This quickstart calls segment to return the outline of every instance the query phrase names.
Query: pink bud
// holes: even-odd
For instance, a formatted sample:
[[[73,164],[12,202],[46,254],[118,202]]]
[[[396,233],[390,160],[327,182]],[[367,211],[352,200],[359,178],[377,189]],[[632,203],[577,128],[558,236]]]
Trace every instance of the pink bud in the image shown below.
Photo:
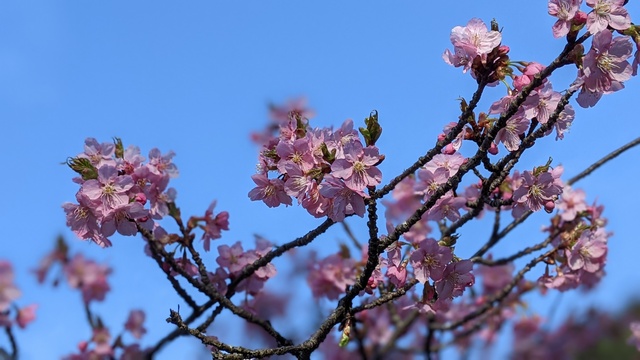
[[[443,153],[447,155],[451,155],[455,153],[456,151],[452,144],[448,144],[443,150]]]
[[[551,200],[550,200],[546,202],[544,206],[546,212],[549,213],[553,212],[553,211],[555,207],[555,202]]]
[[[498,148],[496,144],[492,142],[488,151],[490,154],[494,155],[498,154]]]
[[[442,134],[439,134],[437,138],[439,142],[440,141],[443,141],[445,139],[446,135],[444,133],[440,133]]]
[[[578,11],[572,20],[572,22],[574,25],[578,25],[585,24],[587,20],[587,15],[586,13],[582,11]]]
[[[530,78],[526,76],[514,76],[513,81],[513,86],[515,89],[519,91],[523,88],[530,83]]]
[[[509,46],[505,45],[501,45],[498,49],[501,56],[504,55],[508,54],[510,50]]]
[[[143,205],[146,204],[147,200],[147,198],[145,194],[141,192],[139,193],[137,193],[135,197],[135,201]]]
[[[88,342],[86,341],[80,341],[82,342],[78,343],[78,350],[82,353],[83,353],[87,350],[88,346]]]

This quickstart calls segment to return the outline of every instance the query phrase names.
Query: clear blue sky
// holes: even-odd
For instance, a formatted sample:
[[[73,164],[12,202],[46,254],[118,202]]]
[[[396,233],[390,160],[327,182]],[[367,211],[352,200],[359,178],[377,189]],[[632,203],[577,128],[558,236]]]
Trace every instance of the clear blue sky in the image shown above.
[[[305,94],[318,115],[313,125],[340,125],[347,117],[359,122],[376,108],[385,133],[378,145],[387,158],[381,170],[387,180],[432,145],[444,124],[458,118],[458,96],[471,97],[474,80],[442,62],[441,53],[449,46],[450,29],[478,16],[488,23],[494,16],[504,28],[503,43],[511,47],[511,59],[548,63],[564,44],[550,35],[554,19],[546,14],[546,2],[461,1],[453,2],[324,2],[320,5],[294,1],[266,2],[235,2],[23,1],[0,4],[0,149],[5,162],[1,183],[4,194],[0,215],[0,258],[13,261],[22,295],[19,304],[39,303],[38,318],[26,331],[16,331],[24,360],[59,357],[75,350],[76,343],[90,336],[78,294],[62,286],[57,289],[38,286],[30,271],[51,247],[57,234],[66,235],[75,250],[113,266],[112,289],[106,302],[94,308],[115,332],[122,326],[130,308],[145,307],[149,332],[142,344],[149,345],[173,329],[164,320],[178,302],[152,261],[142,254],[142,239],[113,237],[114,246],[106,251],[75,239],[66,228],[61,203],[73,200],[77,186],[71,182],[72,172],[60,163],[82,151],[84,138],[90,136],[106,142],[115,135],[147,152],[153,147],[175,151],[180,177],[171,183],[178,189],[178,203],[184,214],[202,214],[212,199],[218,199],[218,210],[230,211],[231,230],[219,241],[230,244],[238,240],[250,242],[254,232],[280,243],[293,239],[320,222],[296,207],[271,210],[247,199],[257,158],[247,133],[265,124],[267,103]],[[577,185],[605,205],[610,229],[616,233],[611,242],[607,277],[594,293],[565,295],[562,304],[618,309],[631,297],[640,295],[640,272],[634,270],[640,248],[635,227],[639,150],[635,149]],[[577,109],[575,124],[563,142],[548,139],[522,161],[525,168],[544,163],[550,155],[565,166],[566,174],[572,176],[613,148],[638,136],[635,126],[640,83],[634,77],[622,92],[606,97],[592,110]],[[497,249],[505,254],[541,238],[538,230],[545,220],[541,218]],[[196,354],[191,341],[180,341],[167,348],[159,358],[168,359]],[[552,80],[556,89],[565,89],[576,73],[570,68]],[[321,240],[324,251],[329,251],[344,234],[333,230]],[[481,110],[502,94],[503,88],[489,92]],[[640,5],[632,1],[628,8],[631,15],[640,18]],[[460,240],[469,244],[469,255],[475,239],[471,236]],[[213,265],[216,256],[210,252],[208,260]]]

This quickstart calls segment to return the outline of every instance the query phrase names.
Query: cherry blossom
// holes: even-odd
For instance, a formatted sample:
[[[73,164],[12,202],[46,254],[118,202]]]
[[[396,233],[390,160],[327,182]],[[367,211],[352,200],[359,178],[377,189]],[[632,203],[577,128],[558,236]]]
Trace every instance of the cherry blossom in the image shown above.
[[[252,200],[261,200],[269,207],[276,207],[281,204],[290,205],[292,204],[292,200],[290,196],[288,196],[284,190],[284,182],[280,179],[268,179],[266,175],[260,174],[256,174],[251,177],[257,186],[249,192],[249,198]]]
[[[473,265],[472,261],[466,260],[455,262],[447,265],[440,280],[435,282],[435,287],[438,294],[439,298],[448,299],[461,296],[465,288],[473,285],[475,281],[475,277],[471,272]]]
[[[486,55],[499,45],[502,39],[500,32],[487,29],[486,24],[480,19],[474,18],[469,21],[465,27],[459,26],[454,27],[451,33],[450,40],[454,47],[454,51],[453,55],[447,48],[442,56],[445,62],[456,67],[462,66],[465,73],[470,68],[472,61],[476,56],[480,56],[484,62]]]
[[[513,208],[512,214],[514,218],[518,218],[527,210],[537,211],[543,208],[548,201],[553,201],[562,191],[562,187],[560,186],[551,172],[543,172],[536,174],[530,171],[525,171],[522,176],[522,182],[521,186],[514,190],[513,199],[516,202]]]
[[[530,127],[530,120],[523,116],[524,114],[520,111],[507,120],[505,127],[501,128],[496,135],[495,140],[496,143],[503,143],[505,147],[508,151],[514,151],[518,150],[521,140],[520,136]]]
[[[332,175],[342,178],[347,186],[354,191],[358,192],[363,191],[366,187],[378,185],[381,181],[382,176],[381,172],[375,165],[381,160],[377,147],[367,147],[363,149],[359,142],[355,142],[350,145],[344,147],[344,158],[335,160],[331,167]]]
[[[604,30],[609,26],[617,30],[626,30],[631,25],[629,15],[627,11],[623,6],[625,2],[624,0],[586,0],[587,5],[594,9],[588,14],[587,21],[587,29],[590,33],[595,34]]]
[[[569,249],[565,250],[568,265],[571,270],[578,270],[582,269],[586,272],[593,273],[601,269],[604,264],[604,257],[607,252],[606,238],[602,232],[593,232],[589,230],[585,230],[576,243]]]
[[[583,62],[583,66],[579,80],[572,85],[572,88],[582,88],[576,100],[583,107],[589,107],[595,105],[603,93],[606,94],[614,92],[624,88],[623,82],[629,79],[632,75],[633,69],[627,60],[631,55],[633,47],[628,37],[617,37],[614,39],[611,31],[601,31],[594,35],[591,49],[584,57]]]
[[[357,192],[350,188],[341,180],[331,175],[325,177],[324,182],[320,185],[319,192],[321,195],[331,200],[331,204],[328,216],[334,221],[343,221],[346,215],[356,214],[360,216],[364,216],[365,208],[364,199],[365,193]]]
[[[210,251],[210,241],[221,238],[221,230],[229,230],[229,214],[226,210],[219,213],[214,217],[213,214],[213,210],[216,205],[216,201],[213,201],[205,212],[204,219],[205,225],[200,227],[204,230],[202,237],[204,243],[204,247],[205,251]]]
[[[557,38],[563,37],[569,33],[571,26],[571,22],[578,11],[582,0],[550,0],[548,4],[548,11],[549,15],[559,18],[552,27],[554,37]]]
[[[344,258],[340,253],[329,256],[319,261],[313,259],[309,266],[309,273],[307,277],[307,281],[315,298],[326,297],[332,300],[338,299],[339,296],[345,292],[346,287],[355,284],[356,274],[355,260],[350,258]]]
[[[446,267],[453,257],[451,249],[447,247],[441,246],[433,239],[425,239],[419,243],[419,248],[412,252],[409,259],[414,272],[415,278],[423,284],[427,282],[429,278],[435,281],[441,280],[443,276]]]
[[[145,320],[145,311],[137,309],[139,310],[131,310],[124,326],[125,329],[131,333],[134,338],[139,339],[148,331],[144,328],[143,324]]]

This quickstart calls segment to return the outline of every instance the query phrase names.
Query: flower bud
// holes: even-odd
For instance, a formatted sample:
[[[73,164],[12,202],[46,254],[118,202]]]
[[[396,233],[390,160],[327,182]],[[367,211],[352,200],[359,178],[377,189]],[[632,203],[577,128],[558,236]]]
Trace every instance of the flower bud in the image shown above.
[[[452,144],[448,144],[443,150],[443,154],[450,155],[454,154],[456,151],[453,145]]]
[[[544,204],[544,208],[547,213],[552,213],[555,207],[555,203],[553,200],[549,200]]]
[[[497,155],[499,151],[497,145],[493,142],[492,142],[488,151],[491,155]]]

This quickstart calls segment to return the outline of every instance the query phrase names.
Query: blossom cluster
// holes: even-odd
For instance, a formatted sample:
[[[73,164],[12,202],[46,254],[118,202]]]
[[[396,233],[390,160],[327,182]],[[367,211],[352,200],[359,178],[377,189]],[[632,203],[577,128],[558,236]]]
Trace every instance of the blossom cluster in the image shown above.
[[[144,357],[144,352],[138,342],[146,332],[143,325],[145,318],[145,311],[137,309],[130,311],[129,316],[124,326],[124,331],[130,333],[134,340],[129,345],[125,345],[121,334],[117,339],[112,338],[109,329],[102,321],[100,317],[95,316],[91,313],[90,306],[93,302],[101,302],[105,300],[108,293],[111,289],[108,278],[112,272],[111,268],[86,258],[80,253],[70,256],[68,244],[60,237],[54,249],[43,258],[34,272],[39,283],[45,283],[54,266],[58,265],[61,269],[50,282],[56,287],[63,280],[72,288],[80,292],[85,306],[92,333],[89,339],[80,341],[77,347],[78,353],[67,355],[64,359],[72,360],[115,357],[117,351],[122,359],[135,359]]]
[[[353,258],[347,246],[321,259],[314,252],[304,263],[313,298],[341,299],[366,271],[372,272],[360,294],[358,307],[352,307],[352,297],[337,306],[349,306],[341,322],[342,339],[349,339],[350,322],[358,323],[360,353],[365,354],[378,345],[393,346],[397,336],[412,334],[418,347],[430,351],[432,332],[425,344],[425,329],[452,328],[455,344],[463,349],[471,346],[467,335],[482,327],[478,335],[489,343],[495,340],[498,331],[523,303],[521,295],[534,289],[563,291],[581,286],[591,288],[604,276],[608,237],[602,206],[586,203],[584,194],[559,180],[564,168],[548,164],[520,172],[512,169],[531,139],[555,132],[556,140],[563,139],[576,114],[564,95],[554,89],[548,77],[556,68],[574,63],[579,71],[566,96],[581,90],[576,100],[581,107],[593,106],[602,96],[622,89],[625,81],[637,73],[639,55],[630,63],[634,43],[640,47],[640,28],[632,24],[622,0],[585,0],[590,12],[581,11],[582,0],[548,0],[548,13],[558,19],[551,29],[556,38],[565,37],[572,50],[548,66],[529,61],[513,61],[495,20],[489,27],[480,18],[453,29],[450,38],[454,50],[444,50],[443,61],[468,73],[483,87],[505,84],[507,94],[490,105],[489,110],[476,116],[462,99],[460,121],[447,124],[438,138],[437,155],[430,154],[414,163],[414,173],[392,180],[391,200],[384,200],[387,235],[380,236],[373,215],[368,226],[374,236],[368,245],[361,246],[350,233],[361,255]],[[264,284],[278,272],[271,261],[273,244],[257,235],[255,249],[245,250],[241,242],[217,245],[216,269],[210,272],[192,247],[193,229],[201,229],[204,251],[229,228],[229,212],[215,212],[215,200],[201,216],[191,216],[185,225],[174,202],[177,193],[167,183],[179,173],[172,161],[174,154],[152,149],[146,160],[136,146],[124,147],[119,139],[107,144],[88,137],[84,152],[66,162],[80,176],[73,180],[80,186],[74,203],[64,203],[68,225],[77,236],[107,247],[114,233],[130,236],[142,232],[147,240],[156,239],[158,243],[147,242],[147,254],[155,258],[180,296],[196,311],[197,306],[172,277],[180,274],[215,303],[219,294],[230,300],[238,291],[246,293],[240,306],[252,315],[266,319],[283,314],[285,301],[263,291]],[[314,115],[301,100],[282,108],[271,107],[272,122],[264,132],[253,134],[252,139],[261,146],[256,174],[251,177],[256,186],[247,194],[252,201],[263,201],[268,207],[291,206],[294,199],[313,216],[340,222],[350,215],[364,216],[367,198],[372,203],[388,193],[373,191],[383,181],[379,165],[384,159],[375,143],[382,133],[375,110],[365,121],[366,127],[355,130],[353,120],[346,120],[339,129],[310,127],[309,119]],[[110,289],[107,279],[112,269],[78,255],[70,258],[65,244],[61,244],[43,260],[35,274],[42,283],[53,265],[59,263],[68,286],[80,291],[85,305],[103,300]],[[138,358],[146,356],[137,341],[145,334],[143,310],[133,310],[123,327],[136,341],[125,347],[120,335],[114,339],[99,317],[87,316],[93,332],[68,359],[111,357]],[[502,236],[500,212],[510,212],[515,226],[530,213],[542,210],[553,214],[546,241],[497,262],[487,252]],[[460,258],[456,248],[458,226],[483,214],[483,208],[495,213],[496,219],[491,239],[473,257]],[[9,263],[0,261],[0,326],[8,322],[8,309],[18,294]],[[547,270],[535,281],[525,280],[522,273],[515,274],[513,260],[551,246],[533,265],[544,262]],[[538,354],[528,340],[533,331],[540,331],[539,321],[535,318],[515,323],[516,354]],[[169,215],[175,219],[182,234],[170,234],[155,221]],[[476,156],[467,158],[460,153],[464,142],[481,147]],[[268,328],[242,314],[263,335],[272,335]],[[511,154],[494,164],[489,155],[498,155],[500,146]],[[461,188],[462,177],[469,173],[478,180]],[[414,317],[401,332],[395,332],[404,317]],[[637,345],[640,326],[634,322],[632,342]],[[15,319],[18,324],[34,314],[30,309]],[[163,246],[178,244],[182,254],[177,249],[165,252]],[[348,351],[330,353],[332,357],[348,356]],[[584,42],[591,37],[591,48],[585,53]],[[393,350],[383,355],[404,358]],[[380,299],[392,295],[392,303]],[[189,330],[204,336],[200,328]],[[233,310],[236,304],[221,304]],[[439,240],[433,229],[441,230]],[[588,31],[578,39],[581,29]]]
[[[154,226],[154,220],[160,219],[169,213],[169,204],[175,200],[176,194],[174,188],[168,188],[169,180],[179,175],[177,168],[172,162],[173,151],[163,155],[156,147],[149,152],[149,159],[146,163],[138,147],[130,146],[125,150],[119,138],[113,143],[99,143],[95,138],[86,138],[84,152],[66,162],[79,176],[73,180],[81,186],[76,195],[77,203],[64,203],[63,208],[67,217],[67,224],[80,239],[90,239],[102,247],[112,246],[109,238],[117,231],[120,235],[131,236],[138,233],[138,226],[151,230]]]
[[[304,111],[290,111],[286,119],[278,123],[279,135],[265,140],[259,156],[258,173],[251,177],[257,186],[249,192],[249,198],[254,201],[261,200],[269,207],[276,207],[282,204],[291,205],[293,197],[314,217],[328,217],[335,221],[341,221],[348,215],[364,216],[365,206],[364,199],[368,198],[367,189],[380,184],[382,175],[377,166],[384,158],[374,144],[382,131],[377,124],[377,113],[368,119],[368,128],[364,130],[368,134],[364,145],[354,127],[352,120],[346,120],[337,131],[330,128],[311,128],[307,118],[303,117]],[[269,172],[277,173],[276,177],[270,179]]]
[[[483,113],[479,116],[480,122],[471,124],[473,130],[468,126],[446,150],[451,152],[460,148],[462,139],[475,139],[479,127],[490,126],[496,123],[496,119],[490,118],[486,115],[502,114],[507,110],[512,102],[525,87],[531,83],[536,75],[546,67],[536,62],[513,61],[508,58],[509,48],[501,44],[501,34],[496,30],[489,30],[481,19],[473,19],[464,27],[458,26],[453,29],[451,35],[451,41],[454,47],[455,56],[447,48],[443,56],[445,62],[456,67],[464,66],[464,71],[471,67],[472,73],[476,78],[482,74],[487,76],[489,85],[496,85],[499,80],[504,82],[507,77],[512,80],[512,86],[507,86],[507,95],[491,104],[488,114]],[[561,94],[553,89],[549,80],[545,79],[542,84],[533,90],[515,114],[508,118],[505,127],[500,128],[495,138],[496,145],[502,143],[509,152],[517,150],[525,133],[534,121],[538,124],[546,124],[560,102]],[[562,109],[554,126],[557,133],[556,139],[562,139],[574,117],[574,110],[568,105]],[[489,150],[493,155],[497,154],[497,148],[493,147]],[[522,74],[517,75],[516,70]]]
[[[608,247],[608,239],[610,235],[605,229],[607,221],[602,215],[604,208],[601,204],[586,204],[584,192],[566,187],[558,204],[559,211],[551,221],[551,225],[546,229],[553,237],[554,245],[562,250],[556,253],[552,261],[555,274],[550,273],[548,265],[544,275],[538,280],[541,286],[565,291],[583,285],[589,288],[595,286],[604,275],[604,269]]]
[[[584,27],[593,38],[590,50],[585,54],[579,54],[577,64],[579,69],[577,78],[571,86],[575,89],[581,89],[577,99],[578,104],[583,107],[590,107],[595,105],[604,94],[609,94],[624,88],[624,82],[637,73],[640,44],[640,34],[637,26],[632,25],[630,17],[623,5],[627,2],[623,0],[586,0],[586,5],[592,9],[587,13],[580,10],[581,0],[550,0],[548,4],[548,13],[558,19],[553,26],[553,34],[556,38],[567,36],[568,41],[575,41],[578,32]],[[632,65],[627,60],[632,56],[633,45],[628,34],[636,44],[636,54]],[[624,34],[624,36],[613,37],[615,31]]]

